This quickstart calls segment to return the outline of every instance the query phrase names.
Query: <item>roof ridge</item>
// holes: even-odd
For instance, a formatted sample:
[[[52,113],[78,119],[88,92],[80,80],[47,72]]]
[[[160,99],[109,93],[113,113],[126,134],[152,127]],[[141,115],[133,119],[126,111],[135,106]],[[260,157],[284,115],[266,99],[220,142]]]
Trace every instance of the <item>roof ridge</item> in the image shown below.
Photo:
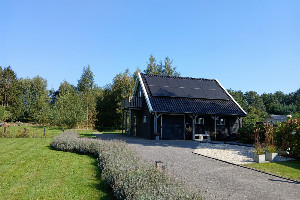
[[[187,77],[175,76],[163,75],[149,74],[139,73],[143,76],[151,77],[155,76],[158,77],[173,78],[180,79],[195,80],[202,80],[206,81],[204,80],[211,81],[216,81],[216,79],[200,78]]]

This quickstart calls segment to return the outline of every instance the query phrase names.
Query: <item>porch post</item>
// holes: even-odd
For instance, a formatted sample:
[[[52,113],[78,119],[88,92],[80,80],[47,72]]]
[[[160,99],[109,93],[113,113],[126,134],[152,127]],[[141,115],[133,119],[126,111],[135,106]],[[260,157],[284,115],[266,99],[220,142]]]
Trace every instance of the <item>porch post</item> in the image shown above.
[[[193,115],[192,122],[193,129],[192,138],[194,142],[195,140],[195,118]]]
[[[214,126],[215,132],[215,142],[216,140],[217,130],[216,123],[216,119],[217,121],[216,116],[214,116],[214,124],[215,128]]]
[[[185,125],[185,114],[184,116],[184,141],[185,139],[186,130]]]
[[[125,134],[126,134],[128,126],[127,115],[127,111],[125,111]]]
[[[122,134],[123,136],[124,123],[124,110],[122,110]]]
[[[196,119],[198,115],[189,115],[192,119],[192,130],[193,128],[192,133],[192,139],[194,142],[195,138],[195,127]]]
[[[216,121],[219,117],[218,118],[215,114],[214,116],[210,116],[214,119],[214,129],[215,135],[215,139],[216,141],[217,129]]]
[[[162,122],[163,124],[162,118],[162,114],[161,117],[161,133],[160,137],[162,140],[162,131],[163,133],[162,129],[163,131],[163,126]]]
[[[129,128],[128,132],[129,130],[129,135],[131,135],[131,129],[132,123],[132,119],[130,118],[132,118],[131,114],[132,116],[131,109],[129,109],[129,126],[128,130]]]
[[[154,116],[154,133],[158,132],[157,131],[157,114],[155,111]]]

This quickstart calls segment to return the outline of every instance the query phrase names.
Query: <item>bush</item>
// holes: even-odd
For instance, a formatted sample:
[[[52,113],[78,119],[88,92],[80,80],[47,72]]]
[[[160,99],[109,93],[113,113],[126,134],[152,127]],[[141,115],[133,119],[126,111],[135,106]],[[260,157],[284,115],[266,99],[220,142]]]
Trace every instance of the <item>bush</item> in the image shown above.
[[[186,188],[180,183],[163,173],[158,172],[152,164],[140,160],[133,150],[124,142],[116,140],[110,141],[105,141],[98,139],[78,138],[78,134],[75,132],[67,131],[54,138],[51,144],[52,147],[58,150],[67,151],[97,156],[98,164],[102,171],[102,178],[106,184],[112,188],[114,195],[117,199],[202,199],[199,195],[192,192]]]
[[[279,123],[277,128],[275,132],[275,143],[278,148],[285,151],[286,151],[287,149],[291,156],[297,156],[300,152],[300,118],[296,119],[290,119],[285,122],[283,122]]]
[[[265,127],[263,123],[259,124],[246,123],[248,124],[243,124],[243,126],[239,129],[238,134],[238,141],[243,143],[250,144],[254,144],[255,140],[255,133],[257,128],[259,128],[259,133],[260,143],[263,143],[265,139]]]

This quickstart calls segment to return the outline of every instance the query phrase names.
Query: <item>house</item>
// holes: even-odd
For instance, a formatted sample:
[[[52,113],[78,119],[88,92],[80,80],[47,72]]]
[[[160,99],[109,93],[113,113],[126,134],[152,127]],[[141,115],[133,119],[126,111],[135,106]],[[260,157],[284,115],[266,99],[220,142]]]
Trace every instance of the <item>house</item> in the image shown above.
[[[124,129],[126,134],[137,136],[150,139],[154,139],[156,134],[162,139],[166,139],[195,140],[195,136],[208,133],[215,134],[216,139],[223,140],[229,139],[235,136],[242,123],[241,117],[245,117],[247,114],[220,83],[215,79],[206,79],[183,77],[164,76],[139,73],[135,85],[132,97],[123,100],[121,106],[123,113],[122,134]]]
[[[269,117],[263,120],[263,122],[269,123],[276,124],[280,122],[284,122],[288,119],[286,118],[293,117],[290,115],[270,115]]]

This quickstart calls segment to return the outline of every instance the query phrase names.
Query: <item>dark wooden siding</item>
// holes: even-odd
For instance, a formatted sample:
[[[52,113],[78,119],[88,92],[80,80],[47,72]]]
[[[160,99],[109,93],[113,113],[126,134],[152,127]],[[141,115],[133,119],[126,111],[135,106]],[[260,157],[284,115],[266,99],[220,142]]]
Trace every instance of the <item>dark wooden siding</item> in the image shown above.
[[[150,113],[145,98],[143,98],[142,103],[142,110],[138,111],[136,111],[137,121],[136,136],[145,138],[149,139],[153,139],[151,136],[151,134],[153,131],[154,130],[150,128],[153,126],[153,123],[150,123],[153,121],[153,117]],[[146,117],[146,123],[143,122],[144,118],[145,115]]]

